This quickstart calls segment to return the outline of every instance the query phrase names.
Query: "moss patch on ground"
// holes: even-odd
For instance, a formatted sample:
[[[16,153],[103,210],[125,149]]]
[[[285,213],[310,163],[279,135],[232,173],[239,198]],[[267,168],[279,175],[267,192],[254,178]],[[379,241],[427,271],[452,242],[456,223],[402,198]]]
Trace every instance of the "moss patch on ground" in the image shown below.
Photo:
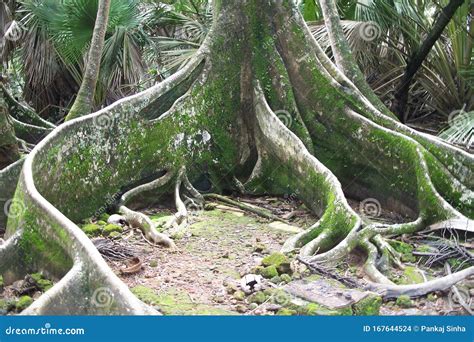
[[[134,294],[141,300],[146,303],[153,306],[157,306],[159,311],[166,315],[231,315],[235,314],[234,312],[217,308],[207,305],[193,302],[187,293],[174,289],[170,289],[157,293],[153,289],[140,285],[139,285],[131,289]]]

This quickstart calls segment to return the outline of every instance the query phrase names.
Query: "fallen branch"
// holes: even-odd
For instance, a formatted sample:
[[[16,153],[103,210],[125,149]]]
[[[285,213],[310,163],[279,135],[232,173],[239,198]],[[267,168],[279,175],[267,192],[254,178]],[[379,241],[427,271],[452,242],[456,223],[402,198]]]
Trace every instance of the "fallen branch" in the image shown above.
[[[224,196],[216,194],[205,194],[203,198],[209,198],[237,207],[241,209],[255,214],[261,217],[272,220],[282,222],[287,224],[289,223],[281,218],[270,213],[266,210],[254,207],[243,203],[238,201],[235,201]]]

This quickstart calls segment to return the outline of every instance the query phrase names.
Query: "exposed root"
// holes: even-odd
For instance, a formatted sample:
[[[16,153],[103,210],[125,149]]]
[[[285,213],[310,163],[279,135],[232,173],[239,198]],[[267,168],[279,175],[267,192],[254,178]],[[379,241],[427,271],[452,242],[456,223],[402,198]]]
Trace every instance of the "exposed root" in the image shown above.
[[[364,248],[367,253],[367,259],[364,265],[364,270],[368,277],[373,281],[377,283],[393,285],[393,282],[391,281],[377,269],[376,264],[378,253],[377,248],[369,241],[366,239],[360,242],[360,247]]]
[[[410,285],[400,285],[378,284],[372,283],[368,285],[368,288],[380,293],[385,298],[396,298],[402,295],[407,295],[411,297],[417,297],[425,295],[431,292],[442,291],[446,290],[461,281],[473,275],[474,275],[474,266],[443,277],[423,283]]]
[[[132,226],[140,229],[148,240],[166,247],[176,248],[176,246],[172,240],[165,234],[157,232],[156,225],[146,214],[134,211],[126,207],[127,202],[140,193],[156,189],[165,185],[173,178],[173,172],[167,172],[165,175],[149,183],[137,187],[122,195],[121,200],[118,206],[118,212],[124,216],[128,223]]]
[[[387,262],[391,262],[392,263],[400,269],[404,269],[404,266],[401,261],[401,253],[397,252],[381,235],[375,235],[372,240],[373,242],[376,246],[383,258],[384,257],[385,257]]]

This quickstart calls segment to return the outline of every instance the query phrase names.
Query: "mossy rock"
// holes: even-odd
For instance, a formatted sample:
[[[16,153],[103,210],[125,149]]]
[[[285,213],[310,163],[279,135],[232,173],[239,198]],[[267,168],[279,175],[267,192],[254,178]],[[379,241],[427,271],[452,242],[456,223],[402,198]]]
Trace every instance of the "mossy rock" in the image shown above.
[[[280,277],[283,282],[288,283],[292,281],[292,279],[290,275],[288,274],[282,274]]]
[[[0,289],[3,289],[4,285],[4,280],[2,275],[0,275]]]
[[[34,301],[30,296],[24,295],[26,296],[21,296],[17,302],[16,302],[15,306],[17,310],[18,311],[22,311],[32,304]]]
[[[113,231],[115,232],[110,233],[108,236],[108,237],[113,239],[118,237],[121,236],[121,233],[117,232]]]
[[[102,220],[100,220],[96,222],[98,223],[96,224],[103,226],[107,225],[107,222]]]
[[[158,262],[156,260],[152,260],[149,262],[149,266],[154,268],[158,266]]]
[[[297,312],[298,311],[287,308],[282,308],[277,311],[276,315],[281,316],[290,316],[297,315]]]
[[[275,277],[279,275],[277,269],[274,265],[270,265],[272,266],[268,266],[261,269],[259,269],[260,274],[265,278],[270,279]]]
[[[278,252],[276,252],[267,256],[262,259],[262,265],[265,266],[275,266],[276,268],[280,266],[281,264],[285,263],[289,263],[287,256],[282,253]]]
[[[98,218],[100,221],[104,221],[107,222],[110,216],[109,214],[105,213],[101,214]]]
[[[267,297],[264,292],[260,291],[253,294],[248,297],[248,302],[251,303],[261,304],[265,302],[267,298]]]
[[[123,232],[123,227],[118,225],[112,224],[107,224],[103,229],[103,233],[106,237],[107,236],[114,232],[119,233]]]
[[[244,292],[240,290],[236,290],[238,291],[234,292],[233,297],[237,300],[242,301],[244,300],[246,296]]]
[[[410,297],[406,295],[402,295],[398,297],[396,301],[396,305],[402,308],[410,308],[414,306],[414,304]]]
[[[361,316],[368,316],[379,315],[380,311],[380,308],[382,304],[382,298],[378,295],[372,294],[367,296],[358,302],[353,305],[353,311],[354,315]]]
[[[33,273],[35,274],[31,274],[31,276],[41,291],[45,292],[51,288],[53,287],[53,282],[45,278],[44,277],[41,273]]]
[[[90,236],[91,237],[95,237],[100,235],[102,231],[102,227],[100,225],[91,223],[83,226],[82,229],[86,235]]]
[[[272,278],[271,277],[270,282],[271,282],[275,284],[278,284],[282,282],[282,280],[280,276],[276,276]]]

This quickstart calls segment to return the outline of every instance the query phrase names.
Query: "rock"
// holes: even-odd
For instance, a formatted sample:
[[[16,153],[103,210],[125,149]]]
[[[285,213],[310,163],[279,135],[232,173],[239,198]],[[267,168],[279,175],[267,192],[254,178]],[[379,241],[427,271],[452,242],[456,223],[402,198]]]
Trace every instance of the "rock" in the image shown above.
[[[248,306],[250,310],[255,310],[258,306],[258,304],[254,303],[250,303],[249,306]]]
[[[49,280],[44,278],[44,276],[40,273],[33,273],[35,274],[31,274],[31,276],[38,287],[41,291],[45,292],[51,288],[53,287],[53,285],[52,281]]]
[[[108,237],[113,239],[118,237],[122,235],[121,234],[120,232],[113,231],[115,232],[110,233],[108,236]]]
[[[87,224],[83,226],[82,229],[84,232],[84,233],[90,237],[95,237],[100,235],[102,230],[102,227],[96,224]]]
[[[398,297],[396,301],[396,305],[402,308],[410,308],[414,306],[414,304],[410,297],[406,295],[402,295]]]
[[[267,297],[266,296],[263,292],[259,291],[260,292],[257,292],[248,297],[248,302],[251,303],[261,304],[264,303]]]
[[[281,274],[285,273],[290,274],[293,272],[288,257],[282,253],[278,252],[276,252],[269,255],[262,259],[262,265],[265,266],[275,266],[279,274]]]
[[[303,231],[304,230],[300,228],[295,226],[289,225],[279,221],[274,221],[269,224],[269,227],[280,231],[292,233],[299,233]]]
[[[244,313],[248,310],[246,306],[242,304],[239,304],[235,306],[235,310],[240,313]]]
[[[271,282],[275,284],[278,284],[282,282],[282,280],[280,276],[276,276],[272,278],[271,277],[270,282]]]
[[[268,311],[275,312],[281,309],[283,307],[280,305],[271,303],[266,305],[265,304],[265,309]]]
[[[15,306],[18,311],[22,311],[32,304],[33,303],[33,299],[29,296],[25,295],[20,297]]]
[[[120,233],[123,232],[123,228],[121,225],[113,224],[108,224],[104,227],[103,232],[103,233],[106,237],[107,236],[114,232]]]
[[[290,275],[286,274],[282,274],[280,277],[282,281],[285,281],[283,282],[287,283],[291,282],[292,279]]]
[[[273,265],[265,267],[263,269],[259,269],[259,273],[265,278],[270,279],[274,277],[278,276],[278,272],[275,266]]]
[[[272,265],[276,267],[280,266],[282,263],[289,262],[288,258],[282,253],[278,252],[276,252],[267,256],[262,259],[262,265],[265,266],[270,266]]]
[[[262,277],[261,275],[251,274],[247,274],[241,279],[240,284],[241,289],[246,293],[250,293],[261,290],[262,288]]]
[[[276,315],[283,316],[289,316],[296,315],[297,313],[296,311],[291,309],[285,308],[281,308],[276,314]]]
[[[108,225],[109,224],[113,224],[123,226],[127,224],[127,222],[124,216],[116,214],[112,214],[114,215],[109,216],[107,220]]]
[[[257,243],[254,247],[254,252],[261,253],[263,253],[266,249],[266,248],[263,244]]]
[[[244,292],[240,290],[239,290],[235,292],[234,291],[233,297],[237,300],[242,301],[244,300],[246,296]]]

